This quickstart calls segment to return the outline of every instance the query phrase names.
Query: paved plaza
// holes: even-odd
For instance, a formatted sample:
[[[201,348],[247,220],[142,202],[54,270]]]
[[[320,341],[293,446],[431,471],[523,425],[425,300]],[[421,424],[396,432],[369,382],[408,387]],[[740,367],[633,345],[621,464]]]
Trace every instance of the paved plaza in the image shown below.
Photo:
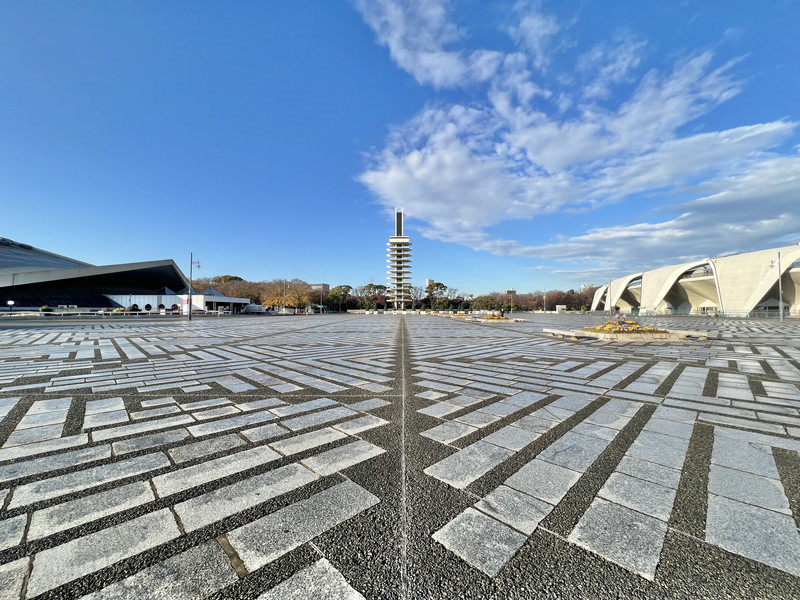
[[[714,340],[686,342],[613,342],[548,338],[542,328],[571,329],[603,321],[601,316],[525,315],[526,323],[473,323],[427,315],[320,315],[304,317],[231,317],[185,321],[138,319],[66,322],[0,320],[0,600],[33,598],[242,599],[661,598],[799,598],[800,590],[800,321],[643,318],[642,323],[717,333]]]

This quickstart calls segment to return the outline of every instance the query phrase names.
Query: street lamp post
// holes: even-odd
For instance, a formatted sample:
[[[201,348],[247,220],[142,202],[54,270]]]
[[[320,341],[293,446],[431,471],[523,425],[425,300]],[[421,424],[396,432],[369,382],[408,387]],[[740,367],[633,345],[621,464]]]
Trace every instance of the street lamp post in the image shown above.
[[[778,274],[779,307],[779,318],[781,322],[784,320],[783,308],[782,293],[782,279],[781,258],[781,254],[778,250],[777,257],[777,261],[772,261],[770,265],[771,268],[777,266]]]
[[[193,291],[192,287],[193,273],[193,268],[195,265],[198,269],[202,268],[199,261],[194,261],[192,252],[190,252],[190,278],[188,292],[188,316],[187,320],[191,322],[193,305],[192,296]]]
[[[15,303],[13,300],[9,300],[7,301],[7,305],[9,308],[9,312],[13,312],[13,307]]]

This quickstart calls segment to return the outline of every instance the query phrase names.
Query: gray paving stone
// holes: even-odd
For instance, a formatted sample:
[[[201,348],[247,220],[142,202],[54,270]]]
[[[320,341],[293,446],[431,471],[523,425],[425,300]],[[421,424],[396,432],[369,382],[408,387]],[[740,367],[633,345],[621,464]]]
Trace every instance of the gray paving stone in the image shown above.
[[[493,433],[483,438],[483,441],[514,451],[519,451],[531,443],[539,437],[539,434],[511,425],[504,427]]]
[[[498,421],[501,417],[494,415],[485,413],[478,410],[466,414],[453,419],[454,422],[463,423],[479,428],[487,426],[494,422]]]
[[[358,440],[351,443],[337,447],[301,461],[304,466],[323,476],[330,475],[384,453],[385,450],[364,440]]]
[[[81,490],[88,489],[110,482],[133,476],[144,474],[170,465],[168,458],[161,452],[154,453],[127,459],[26,484],[17,487],[12,498],[9,508],[14,508],[53,498]]]
[[[92,441],[101,441],[156,431],[195,422],[191,416],[187,415],[182,415],[163,419],[113,427],[91,432]]]
[[[265,425],[245,430],[240,433],[253,443],[276,438],[290,433],[288,430],[275,423],[270,423]]]
[[[665,522],[611,502],[596,498],[568,537],[570,541],[595,553],[653,582],[667,530]]]
[[[674,488],[667,487],[621,473],[615,471],[608,479],[599,492],[598,496],[610,501],[664,521],[668,522],[671,513],[676,492]]]
[[[425,474],[436,478],[458,489],[464,489],[471,483],[482,476],[514,454],[513,451],[490,444],[482,441],[478,441],[462,449],[423,470]]]
[[[236,406],[243,411],[250,411],[265,408],[270,408],[286,404],[285,402],[276,398],[267,398],[253,401],[238,403]]]
[[[501,485],[484,498],[475,504],[475,508],[503,522],[517,530],[528,535],[532,534],[542,519],[548,515],[553,509],[552,505],[519,491],[504,485]]]
[[[546,394],[528,391],[524,391],[505,398],[503,402],[522,408],[527,407],[547,397]]]
[[[175,405],[166,406],[140,411],[130,413],[130,416],[134,421],[172,414],[180,413],[181,409]]]
[[[435,540],[490,577],[496,576],[502,568],[516,553],[526,540],[526,536],[512,529],[506,525],[472,508],[469,508],[432,535]]]
[[[669,421],[677,421],[680,423],[694,423],[697,419],[697,413],[692,410],[685,410],[681,408],[674,408],[667,406],[659,406],[653,413],[653,417],[655,417]]]
[[[507,480],[504,484],[553,505],[558,504],[567,492],[578,480],[581,474],[566,468],[547,462],[535,459],[520,469]]]
[[[674,489],[678,487],[681,474],[680,470],[671,468],[651,462],[638,459],[628,456],[624,456],[619,463],[617,467],[617,471],[641,479]]]
[[[499,401],[477,409],[482,412],[499,417],[507,416],[521,409],[521,407],[516,405],[510,404],[503,401]]]
[[[540,434],[548,431],[553,427],[558,424],[557,422],[549,419],[542,418],[536,415],[532,414],[524,417],[514,422],[515,426]]]
[[[245,445],[246,443],[242,438],[235,434],[228,434],[219,437],[187,444],[167,450],[171,458],[178,464],[190,461],[208,455],[228,450]]]
[[[586,407],[591,401],[590,399],[585,399],[585,398],[565,396],[554,401],[547,405],[549,406],[547,407],[564,409],[576,412]],[[547,397],[543,394],[540,394],[542,398]],[[505,400],[510,402],[510,399]]]
[[[34,427],[39,427],[47,425],[61,424],[65,421],[67,414],[67,410],[61,410],[57,411],[52,411],[35,413],[31,414],[30,412],[22,418],[16,428],[17,430],[28,429]]]
[[[166,397],[164,398],[148,400],[142,400],[140,404],[141,404],[142,408],[148,408],[161,406],[168,405],[173,405],[177,402],[171,397]]]
[[[0,482],[4,482],[19,478],[61,469],[111,457],[111,448],[108,444],[89,448],[79,449],[52,456],[16,462],[0,466]]]
[[[41,400],[35,401],[27,412],[26,414],[30,415],[53,411],[65,411],[69,409],[72,399],[68,397],[64,398]]]
[[[747,419],[732,417],[704,412],[699,415],[698,419],[709,423],[730,425],[782,435],[786,432],[785,426]]]
[[[575,411],[568,410],[555,407],[552,408],[548,405],[533,412],[530,416],[534,416],[538,418],[550,420],[556,423],[559,423],[571,417],[575,414]]]
[[[629,456],[677,469],[682,469],[688,447],[688,440],[651,431],[642,430],[627,452]]]
[[[192,531],[258,505],[316,480],[319,476],[297,464],[290,464],[266,473],[248,478],[177,504],[175,510],[182,522],[186,531]]]
[[[15,517],[0,520],[0,551],[6,550],[19,544],[22,542],[23,536],[28,519],[26,513]]]
[[[194,418],[201,421],[228,415],[233,414],[238,414],[241,412],[236,406],[223,406],[200,411],[194,411],[192,414]]]
[[[86,401],[85,415],[92,415],[105,412],[113,412],[123,410],[125,410],[125,405],[122,398],[110,398],[106,399]]]
[[[230,399],[224,398],[218,398],[198,401],[180,404],[180,408],[185,411],[189,412],[202,409],[226,405],[231,405]]]
[[[28,596],[32,597],[144,551],[164,543],[179,536],[180,532],[171,512],[166,508],[131,520],[42,551],[37,554],[28,586]]]
[[[428,407],[416,411],[422,414],[440,418],[452,413],[463,409],[463,407],[461,406],[450,404],[446,402],[438,402]]]
[[[280,455],[267,446],[261,446],[194,465],[171,471],[155,477],[152,480],[158,494],[162,498],[196,486],[256,467],[263,464],[279,459]]]
[[[572,432],[568,432],[539,454],[538,458],[567,468],[574,471],[583,472],[591,465],[608,445],[608,440],[582,435]]]
[[[573,427],[571,431],[578,434],[594,437],[607,441],[613,440],[619,432],[619,430],[586,422],[583,422]]]
[[[0,600],[20,600],[23,585],[30,561],[28,556],[0,565]]]
[[[481,402],[485,399],[484,396],[480,396],[463,394],[450,399],[446,402],[453,404],[464,407],[473,405]],[[493,394],[487,394],[488,398],[492,398]]]
[[[148,567],[137,573],[110,585],[97,592],[84,596],[82,600],[127,600],[135,598],[153,600],[200,600],[225,587],[238,581],[238,577],[227,556],[216,542],[211,541],[199,545],[165,560]]]
[[[427,400],[436,400],[440,398],[444,397],[448,394],[445,393],[432,391],[433,390],[428,390],[428,391],[416,394],[415,393],[415,397]]]
[[[711,462],[714,464],[779,480],[779,476],[770,447],[765,445],[734,439],[715,434]]]
[[[376,409],[389,404],[389,402],[385,400],[378,398],[374,398],[370,399],[361,401],[348,405],[350,409],[361,411],[368,411]]]
[[[276,419],[276,416],[270,412],[265,410],[261,411],[250,412],[232,417],[190,426],[187,428],[194,437],[199,437],[209,435],[257,424]]]
[[[378,503],[379,499],[354,482],[348,480],[342,483],[229,532],[227,536],[229,543],[235,549],[249,571],[252,571],[271,562],[302,544],[310,541],[322,533],[351,518]]]
[[[129,484],[38,510],[33,513],[28,536],[28,540],[39,539],[86,523],[156,500],[148,482],[134,482]]]
[[[306,450],[330,443],[348,436],[347,434],[332,427],[327,427],[314,431],[277,441],[270,444],[270,446],[279,452],[287,456],[305,451]]]
[[[350,420],[333,426],[334,428],[343,432],[349,435],[354,435],[371,429],[389,424],[390,422],[372,415],[366,415],[366,416]]]
[[[187,430],[181,427],[180,429],[170,430],[142,436],[125,440],[117,441],[112,443],[113,453],[116,455],[121,455],[146,449],[168,445],[179,442],[191,436]]]
[[[100,412],[86,416],[84,420],[83,427],[84,430],[96,427],[120,423],[129,422],[129,417],[127,411],[123,410],[118,411]]]
[[[620,399],[612,399],[605,404],[601,409],[605,412],[609,412],[620,415],[629,417],[633,417],[642,405],[643,403]]]
[[[693,431],[693,423],[685,423],[658,418],[654,415],[645,425],[645,430],[652,431],[686,439],[690,439]]]
[[[328,398],[321,398],[312,400],[296,404],[288,405],[272,409],[272,412],[279,417],[284,417],[329,406],[337,405],[337,402]]]
[[[719,496],[709,494],[706,528],[706,541],[734,553],[739,554],[800,577],[800,535],[793,519],[789,516]]]
[[[0,449],[0,461],[16,460],[25,457],[52,451],[84,445],[88,443],[88,434],[83,433],[76,435],[62,438],[43,441],[23,446],[10,447]]]
[[[43,441],[56,439],[62,436],[63,424],[52,425],[22,429],[18,429],[12,432],[3,446],[5,448],[22,445],[30,444]]]
[[[479,429],[464,423],[454,422],[445,422],[419,434],[444,444],[448,444]]]
[[[331,422],[337,420],[358,414],[349,408],[342,406],[337,407],[288,419],[281,422],[281,425],[293,431],[297,431]]]
[[[257,600],[305,600],[309,598],[317,598],[321,600],[365,600],[364,596],[351,587],[344,577],[325,558],[299,571],[283,582],[257,598]]]
[[[791,516],[791,510],[781,482],[775,479],[756,475],[739,470],[732,469],[712,464],[710,470],[708,488],[708,492],[749,504],[783,513]]]

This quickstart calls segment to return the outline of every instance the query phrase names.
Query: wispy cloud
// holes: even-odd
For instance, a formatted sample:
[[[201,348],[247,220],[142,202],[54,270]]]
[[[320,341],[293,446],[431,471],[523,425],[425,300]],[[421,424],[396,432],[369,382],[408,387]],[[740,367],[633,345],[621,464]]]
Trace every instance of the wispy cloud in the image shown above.
[[[392,58],[398,66],[409,73],[421,84],[427,84],[443,88],[464,85],[474,82],[486,81],[491,78],[502,60],[502,54],[496,51],[480,50],[469,52],[447,48],[461,39],[462,33],[448,20],[447,11],[449,3],[445,0],[410,0],[403,2],[388,0],[356,0],[355,4],[366,22],[375,32],[379,43],[387,47]]]
[[[516,8],[524,12],[510,32],[518,47],[512,52],[458,49],[464,37],[449,21],[447,2],[363,2],[356,4],[398,65],[422,83],[440,87],[482,84],[486,96],[468,106],[454,103],[423,107],[413,119],[394,128],[383,149],[375,154],[360,180],[388,207],[402,205],[428,237],[498,254],[557,260],[576,265],[576,272],[633,270],[675,262],[689,244],[698,256],[768,246],[800,231],[800,218],[787,209],[787,199],[800,193],[800,156],[775,154],[775,149],[795,135],[798,123],[784,119],[721,130],[702,130],[697,120],[740,93],[744,84],[736,75],[737,60],[720,63],[710,49],[682,56],[666,67],[643,68],[648,43],[630,33],[618,34],[578,56],[572,74],[548,81],[534,74],[547,68],[557,35],[569,26],[522,3]],[[560,211],[585,211],[658,193],[658,211],[569,237],[550,235],[547,243],[500,239],[489,229],[505,220],[530,220]],[[484,68],[471,67],[480,56],[488,63]]]

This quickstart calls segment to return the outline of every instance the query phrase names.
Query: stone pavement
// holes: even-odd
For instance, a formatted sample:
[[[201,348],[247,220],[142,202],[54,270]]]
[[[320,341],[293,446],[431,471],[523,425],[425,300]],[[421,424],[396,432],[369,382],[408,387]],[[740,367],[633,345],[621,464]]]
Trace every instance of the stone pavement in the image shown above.
[[[424,315],[332,315],[294,318],[248,317],[177,322],[141,321],[0,324],[0,600],[32,598],[330,598],[800,598],[800,321],[643,318],[645,324],[719,332],[719,339],[687,343],[574,341],[546,337],[544,327],[575,328],[603,320],[595,316],[528,316],[525,323],[470,323]]]

